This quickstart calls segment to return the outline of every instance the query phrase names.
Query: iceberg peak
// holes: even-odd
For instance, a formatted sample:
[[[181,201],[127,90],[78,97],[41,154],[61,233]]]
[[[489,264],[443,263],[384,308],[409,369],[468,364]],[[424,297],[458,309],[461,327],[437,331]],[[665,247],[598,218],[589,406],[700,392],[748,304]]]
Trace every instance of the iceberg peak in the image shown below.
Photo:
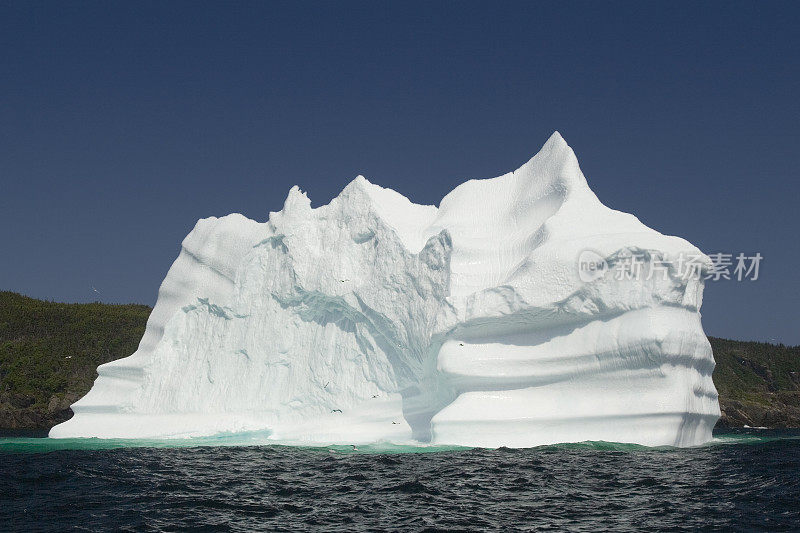
[[[575,153],[558,131],[555,131],[535,156],[514,172],[524,182],[534,182],[540,187],[546,186],[553,187],[559,186],[576,190],[589,190],[586,180],[582,173]]]
[[[295,185],[290,190],[284,203],[282,211],[284,214],[295,213],[300,213],[310,211],[311,207],[311,204],[306,192],[302,191],[299,186]]]
[[[560,147],[569,147],[568,144],[559,131],[555,130],[551,135],[545,143],[542,148],[542,150],[548,150]]]

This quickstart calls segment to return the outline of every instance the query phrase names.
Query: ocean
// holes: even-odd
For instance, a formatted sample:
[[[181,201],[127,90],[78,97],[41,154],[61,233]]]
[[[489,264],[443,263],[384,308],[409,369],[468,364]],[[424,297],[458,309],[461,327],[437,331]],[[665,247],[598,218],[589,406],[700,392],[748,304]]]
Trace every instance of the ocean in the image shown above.
[[[259,435],[236,435],[180,441],[106,441],[94,439],[54,440],[43,438],[0,435],[0,531],[196,531],[602,531],[800,531],[800,431],[750,430],[717,432],[713,443],[692,449],[655,448],[609,443],[566,444],[525,449],[491,449],[393,446],[389,444],[311,448],[259,444]]]

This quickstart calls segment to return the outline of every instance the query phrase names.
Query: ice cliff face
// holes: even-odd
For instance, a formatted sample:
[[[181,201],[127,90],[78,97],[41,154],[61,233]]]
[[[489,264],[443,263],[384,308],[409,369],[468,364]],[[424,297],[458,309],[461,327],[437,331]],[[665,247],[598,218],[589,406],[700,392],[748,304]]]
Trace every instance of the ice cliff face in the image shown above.
[[[516,171],[493,179],[467,181],[448,194],[437,207],[418,205],[359,176],[326,206],[312,209],[308,198],[295,186],[281,209],[261,224],[237,214],[200,220],[183,242],[181,252],[165,279],[138,351],[129,357],[100,366],[93,389],[72,407],[76,416],[51,430],[51,437],[168,437],[268,429],[271,438],[289,442],[352,443],[386,440],[486,446],[527,446],[558,442],[600,440],[659,445],[695,445],[709,440],[720,411],[711,375],[715,363],[700,321],[702,277],[681,274],[672,258],[691,253],[707,269],[708,259],[686,241],[648,229],[633,216],[604,207],[588,187],[571,149],[556,132],[535,157]],[[615,277],[610,269],[588,280],[579,274],[578,259],[587,249],[610,265],[631,254],[665,265],[664,275]]]

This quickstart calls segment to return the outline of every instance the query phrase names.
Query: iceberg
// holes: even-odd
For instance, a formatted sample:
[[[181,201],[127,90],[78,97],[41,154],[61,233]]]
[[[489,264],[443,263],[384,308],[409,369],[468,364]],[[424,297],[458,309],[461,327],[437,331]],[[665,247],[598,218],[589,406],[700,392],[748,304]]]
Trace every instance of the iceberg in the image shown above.
[[[138,350],[128,357],[102,365],[91,391],[72,406],[74,417],[52,429],[50,437],[163,438],[260,431],[274,441],[307,444],[355,444],[382,441],[492,447],[524,447],[561,442],[608,441],[656,445],[692,446],[707,442],[720,412],[712,375],[714,359],[700,319],[704,274],[712,268],[709,259],[687,241],[646,228],[635,216],[606,208],[589,188],[572,150],[557,131],[534,157],[516,171],[491,179],[472,179],[456,187],[435,206],[417,204],[358,175],[330,204],[314,208],[298,186],[291,189],[282,208],[260,223],[238,214],[200,220],[182,243],[180,253],[163,282]],[[634,263],[659,269],[646,276],[616,267]],[[696,268],[682,271],[679,262],[691,255]]]

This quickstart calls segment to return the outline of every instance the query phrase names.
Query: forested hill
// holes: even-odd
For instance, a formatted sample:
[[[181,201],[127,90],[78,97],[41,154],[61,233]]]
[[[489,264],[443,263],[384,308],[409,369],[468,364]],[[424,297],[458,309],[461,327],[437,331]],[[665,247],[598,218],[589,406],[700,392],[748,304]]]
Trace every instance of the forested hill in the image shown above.
[[[800,427],[800,346],[790,347],[758,342],[745,342],[709,337],[717,365],[712,377],[720,396],[720,404],[723,415],[717,426],[739,427],[745,425],[753,427]]]
[[[48,428],[73,416],[68,406],[88,392],[96,376],[96,368],[102,363],[128,356],[134,352],[144,332],[145,325],[151,309],[146,305],[72,304],[54,303],[30,298],[11,292],[0,292],[0,429]]]
[[[138,345],[151,309],[145,305],[69,304],[41,301],[10,292],[0,292],[0,429],[47,429],[71,416],[69,405],[84,395],[91,388],[99,364],[131,355]],[[717,364],[713,378],[719,392],[723,417],[718,425],[731,426],[800,427],[800,347],[710,338]]]

